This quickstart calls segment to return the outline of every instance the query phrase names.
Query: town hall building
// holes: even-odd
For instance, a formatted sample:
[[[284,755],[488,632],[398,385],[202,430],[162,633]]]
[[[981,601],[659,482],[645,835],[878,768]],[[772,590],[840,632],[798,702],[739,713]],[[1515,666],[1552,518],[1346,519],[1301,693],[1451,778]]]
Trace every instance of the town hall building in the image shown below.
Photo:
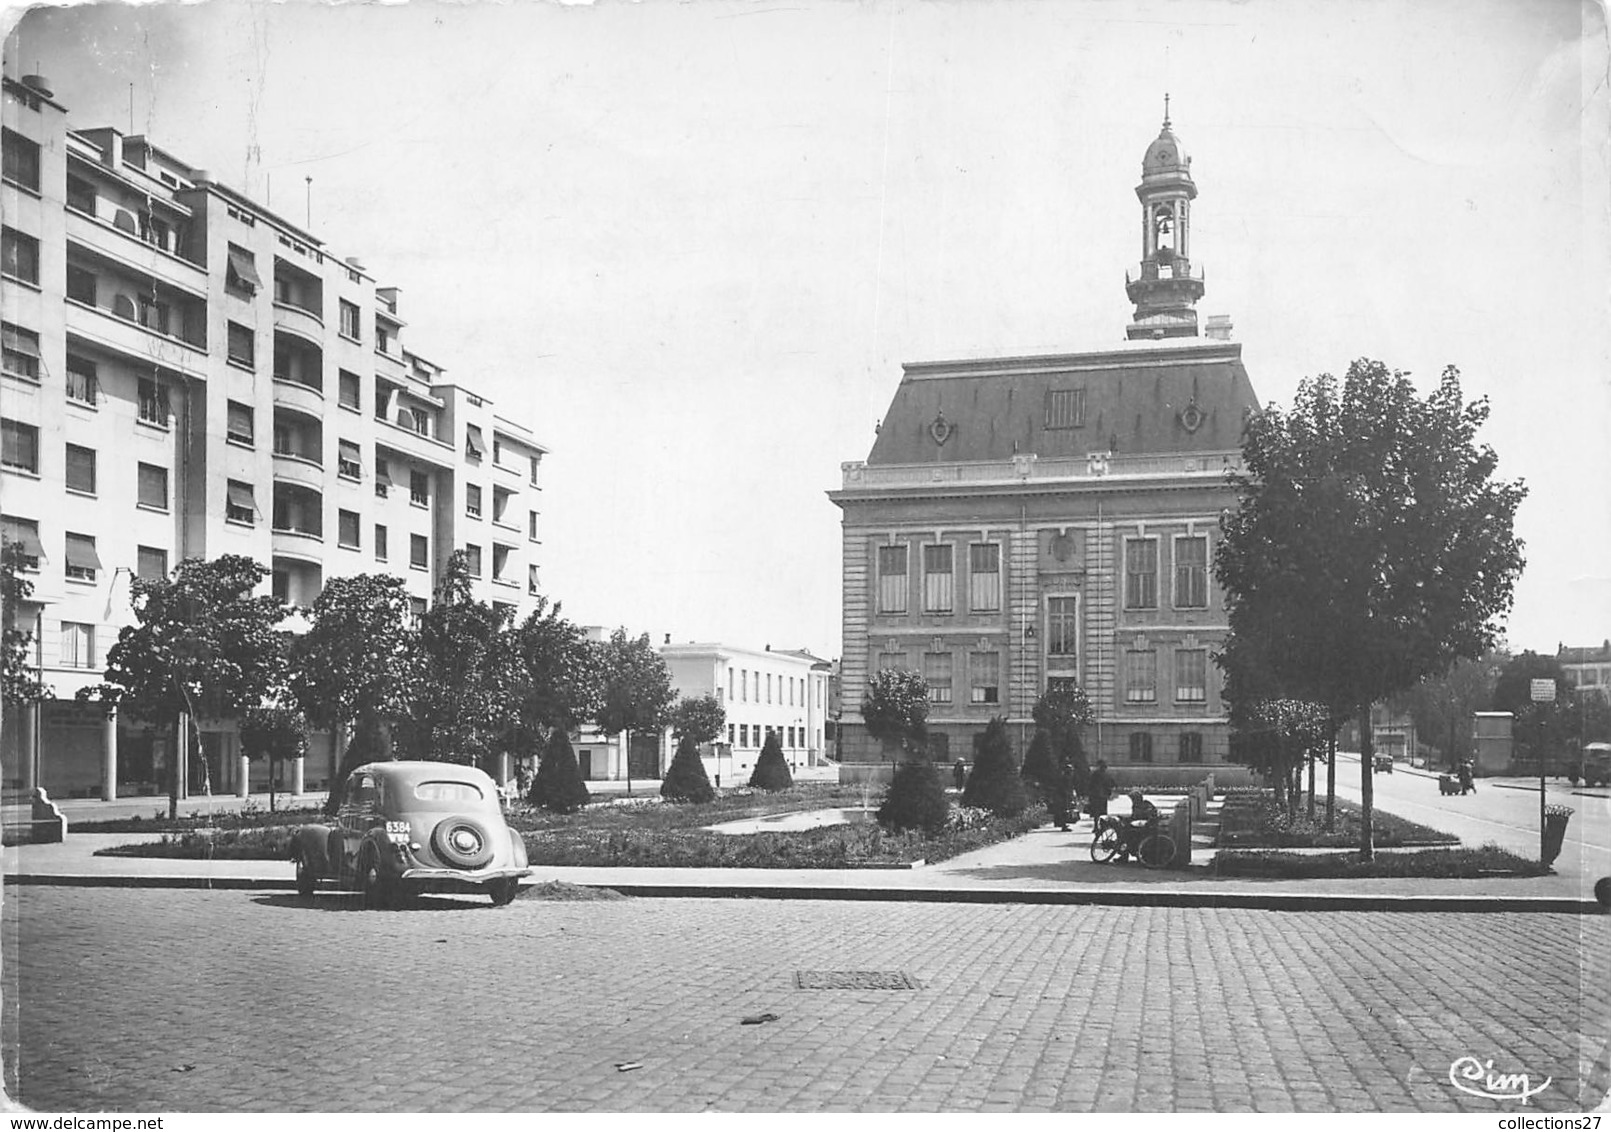
[[[867,459],[842,465],[842,487],[828,494],[843,511],[843,761],[846,777],[887,775],[891,757],[866,732],[858,711],[871,675],[885,668],[915,669],[928,684],[929,756],[940,763],[967,758],[991,717],[1006,716],[1020,759],[1032,733],[1031,709],[1039,695],[1060,682],[1078,683],[1091,699],[1096,719],[1083,738],[1091,759],[1106,758],[1121,783],[1195,782],[1208,772],[1238,780],[1247,772],[1227,764],[1228,726],[1220,674],[1212,659],[1228,633],[1226,610],[1211,569],[1222,510],[1236,501],[1225,474],[1239,465],[1243,421],[1260,406],[1225,318],[1197,319],[1204,278],[1191,259],[1191,212],[1198,188],[1166,110],[1162,130],[1145,152],[1140,186],[1141,264],[1126,288],[1135,310],[1124,340],[1097,352],[908,363]]]

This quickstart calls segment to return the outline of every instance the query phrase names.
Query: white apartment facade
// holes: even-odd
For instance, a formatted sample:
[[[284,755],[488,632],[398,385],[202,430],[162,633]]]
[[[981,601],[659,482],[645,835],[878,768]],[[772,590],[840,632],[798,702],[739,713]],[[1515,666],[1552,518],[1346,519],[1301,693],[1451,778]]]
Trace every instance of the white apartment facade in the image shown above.
[[[309,606],[330,577],[384,572],[404,578],[416,613],[424,612],[452,551],[464,548],[476,575],[475,594],[525,615],[537,590],[542,545],[540,464],[548,450],[533,434],[405,345],[396,287],[383,286],[355,259],[338,257],[317,237],[142,138],[108,128],[75,130],[42,78],[4,79],[0,315],[5,339],[0,379],[0,514],[6,539],[27,547],[35,593],[19,618],[35,635],[35,662],[55,699],[0,722],[0,765],[7,787],[45,786],[55,796],[127,796],[159,793],[167,758],[187,764],[187,789],[200,789],[203,767],[214,792],[265,788],[266,767],[244,768],[228,722],[202,721],[202,758],[187,758],[132,721],[73,702],[77,689],[100,682],[106,651],[132,616],[130,580],[164,575],[184,558],[243,554],[271,567],[271,590],[293,605]],[[323,789],[334,769],[334,742],[318,735],[303,773],[307,790]]]

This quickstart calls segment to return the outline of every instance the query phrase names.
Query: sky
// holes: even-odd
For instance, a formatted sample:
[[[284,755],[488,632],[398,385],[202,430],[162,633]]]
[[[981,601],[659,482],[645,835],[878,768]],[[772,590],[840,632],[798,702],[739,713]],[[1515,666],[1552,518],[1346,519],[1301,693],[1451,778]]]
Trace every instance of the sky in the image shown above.
[[[1369,356],[1411,373],[1424,393],[1450,363],[1493,411],[1482,437],[1530,492],[1517,521],[1528,561],[1504,635],[1512,647],[1544,651],[1611,638],[1611,498],[1605,456],[1611,412],[1611,108],[1600,6],[1553,0],[1162,0],[845,0],[312,4],[203,3],[9,9],[4,73],[47,75],[73,126],[128,128],[299,223],[400,290],[405,342],[547,444],[543,584],[572,620],[694,640],[838,653],[840,645],[840,463],[864,459],[906,362],[1100,348],[1122,340],[1131,312],[1122,284],[1140,257],[1136,185],[1168,91],[1174,129],[1194,163],[1193,260],[1207,275],[1200,315],[1229,314],[1260,399],[1287,406],[1300,380]]]

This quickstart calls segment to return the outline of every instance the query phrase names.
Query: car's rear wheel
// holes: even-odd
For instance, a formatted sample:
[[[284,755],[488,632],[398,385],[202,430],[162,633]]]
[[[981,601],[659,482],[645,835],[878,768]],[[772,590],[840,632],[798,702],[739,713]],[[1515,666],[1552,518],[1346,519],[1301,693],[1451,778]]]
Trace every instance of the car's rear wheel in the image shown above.
[[[469,869],[483,868],[493,859],[493,851],[487,831],[477,823],[463,817],[451,817],[437,824],[431,835],[431,847],[443,861],[456,868]]]
[[[304,899],[311,898],[315,891],[317,880],[317,875],[312,869],[307,861],[304,853],[299,852],[295,858],[295,881],[297,894]]]
[[[368,908],[385,908],[391,904],[393,896],[393,886],[381,869],[377,855],[371,849],[366,849],[360,856],[358,864],[358,889],[364,906]]]
[[[494,906],[505,906],[512,902],[518,891],[518,881],[514,878],[504,878],[490,882],[487,887],[490,898]]]

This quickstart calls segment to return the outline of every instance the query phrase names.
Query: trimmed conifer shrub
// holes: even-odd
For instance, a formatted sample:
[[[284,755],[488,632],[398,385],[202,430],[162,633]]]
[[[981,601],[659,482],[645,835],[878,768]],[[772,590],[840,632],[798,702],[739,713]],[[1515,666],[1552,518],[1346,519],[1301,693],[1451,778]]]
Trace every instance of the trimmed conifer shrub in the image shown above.
[[[568,736],[564,730],[555,728],[545,748],[528,794],[528,800],[534,805],[559,813],[573,813],[589,803],[591,795],[586,786]]]
[[[941,777],[933,764],[926,761],[907,761],[898,764],[890,785],[877,812],[876,819],[881,827],[896,832],[918,829],[931,837],[945,830],[949,813],[949,805]]]
[[[777,730],[773,729],[767,732],[761,753],[753,770],[748,786],[772,792],[793,786],[792,775],[783,754]]]
[[[715,794],[696,744],[690,736],[684,736],[679,741],[676,752],[663,780],[660,793],[662,797],[670,801],[704,803],[714,800]]]
[[[1001,816],[1015,816],[1027,808],[1030,800],[1014,761],[1003,717],[997,716],[990,721],[977,749],[972,772],[965,787],[962,798],[963,805],[988,810]]]
[[[1038,789],[1055,777],[1056,767],[1052,751],[1050,738],[1044,729],[1037,728],[1034,734],[1020,770],[1020,776],[1026,784]]]
[[[1044,802],[1054,823],[1060,827],[1067,827],[1073,821],[1075,781],[1073,771],[1067,760],[1066,744],[1058,743],[1045,729],[1037,727],[1020,772],[1020,777],[1027,788]]]

